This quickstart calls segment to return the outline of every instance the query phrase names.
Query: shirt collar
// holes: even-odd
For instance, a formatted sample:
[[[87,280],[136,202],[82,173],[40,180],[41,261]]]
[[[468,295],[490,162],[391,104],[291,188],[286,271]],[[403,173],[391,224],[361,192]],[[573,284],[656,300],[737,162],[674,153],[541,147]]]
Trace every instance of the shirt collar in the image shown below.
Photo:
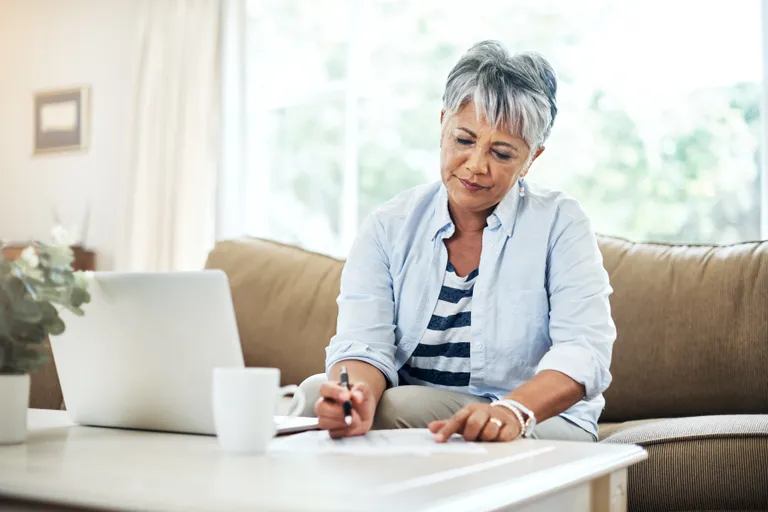
[[[439,190],[436,203],[435,204],[435,209],[431,231],[433,240],[444,230],[446,230],[445,238],[450,238],[453,234],[455,229],[448,209],[448,199],[447,190],[444,184],[441,184]]]
[[[513,230],[521,197],[519,193],[519,182],[516,182],[507,194],[497,206],[489,217],[487,223],[489,227],[493,229],[500,225],[503,229],[507,237],[511,237]],[[437,199],[431,232],[433,233],[433,240],[443,231],[445,231],[444,238],[449,238],[453,235],[455,228],[448,209],[448,199],[447,190],[444,185],[441,185],[438,194]]]
[[[492,218],[499,222],[507,237],[511,237],[513,232],[516,218],[521,201],[520,192],[520,183],[516,182],[510,190],[498,205],[490,217],[488,222],[489,226],[494,227],[491,223]]]

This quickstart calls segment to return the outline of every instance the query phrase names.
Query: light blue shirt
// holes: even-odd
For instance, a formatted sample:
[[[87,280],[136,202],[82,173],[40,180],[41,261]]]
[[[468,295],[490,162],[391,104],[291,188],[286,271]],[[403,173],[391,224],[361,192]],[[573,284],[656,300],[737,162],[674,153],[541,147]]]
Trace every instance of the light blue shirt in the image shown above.
[[[605,403],[602,394],[612,380],[609,368],[616,332],[610,311],[609,296],[612,291],[590,223],[578,202],[562,193],[539,188],[525,182],[525,197],[520,197],[517,183],[488,218],[483,234],[479,273],[473,293],[469,391],[474,395],[501,398],[543,370],[557,370],[585,386],[585,398],[560,415],[596,436],[597,422]],[[337,331],[326,351],[326,368],[346,359],[362,360],[380,369],[392,387],[398,385],[398,370],[406,363],[424,335],[439,295],[448,259],[444,241],[453,235],[455,228],[449,214],[446,189],[440,182],[408,190],[380,207],[363,222],[342,272]]]

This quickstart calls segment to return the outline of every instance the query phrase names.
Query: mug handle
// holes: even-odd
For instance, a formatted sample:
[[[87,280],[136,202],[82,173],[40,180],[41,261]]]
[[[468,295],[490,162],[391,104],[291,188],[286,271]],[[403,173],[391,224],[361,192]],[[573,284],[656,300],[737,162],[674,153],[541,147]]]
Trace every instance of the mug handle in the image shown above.
[[[300,389],[298,385],[290,385],[279,388],[278,394],[281,398],[287,395],[293,394],[295,399],[293,401],[290,409],[286,415],[289,416],[296,416],[304,410],[306,400],[304,392]]]

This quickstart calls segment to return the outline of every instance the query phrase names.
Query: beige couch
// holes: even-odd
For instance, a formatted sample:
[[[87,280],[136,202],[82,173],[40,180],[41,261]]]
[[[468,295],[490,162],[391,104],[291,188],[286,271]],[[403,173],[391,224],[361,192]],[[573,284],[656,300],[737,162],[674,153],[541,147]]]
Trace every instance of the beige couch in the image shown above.
[[[602,443],[638,443],[647,449],[650,459],[629,469],[629,510],[768,510],[768,242],[719,247],[636,244],[613,238],[599,240],[614,291],[610,301],[618,331],[612,364],[613,382],[606,393],[607,406],[601,418],[600,435]],[[229,276],[245,359],[249,366],[280,367],[284,383],[298,383],[308,376],[323,371],[325,346],[335,331],[336,303],[343,261],[267,241],[250,239],[219,243],[210,255],[206,267],[223,269]],[[54,368],[50,366],[33,378],[33,407],[58,407],[62,400]]]

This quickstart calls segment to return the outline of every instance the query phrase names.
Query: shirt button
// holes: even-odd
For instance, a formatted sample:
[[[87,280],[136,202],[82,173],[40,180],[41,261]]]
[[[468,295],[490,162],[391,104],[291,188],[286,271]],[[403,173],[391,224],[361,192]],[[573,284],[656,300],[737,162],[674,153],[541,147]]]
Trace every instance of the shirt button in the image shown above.
[[[483,349],[483,343],[478,343],[477,346],[479,349]]]

